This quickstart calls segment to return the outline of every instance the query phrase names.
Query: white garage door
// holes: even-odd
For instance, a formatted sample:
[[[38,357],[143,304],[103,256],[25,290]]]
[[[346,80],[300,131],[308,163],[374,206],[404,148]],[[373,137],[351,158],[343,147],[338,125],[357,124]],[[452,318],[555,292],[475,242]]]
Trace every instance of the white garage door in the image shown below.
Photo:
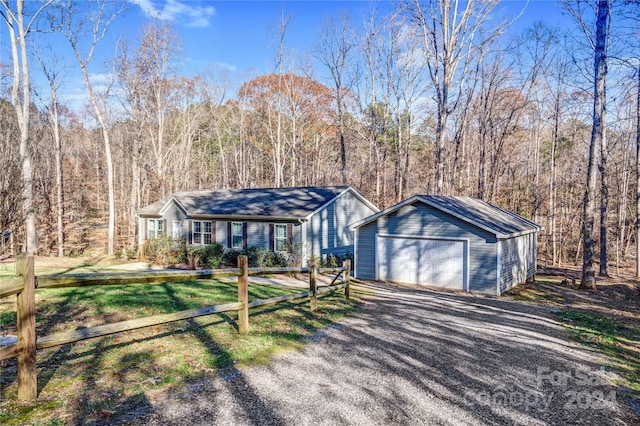
[[[394,237],[377,237],[378,279],[402,283],[419,284],[454,289],[464,289],[465,266],[465,242],[447,240]]]

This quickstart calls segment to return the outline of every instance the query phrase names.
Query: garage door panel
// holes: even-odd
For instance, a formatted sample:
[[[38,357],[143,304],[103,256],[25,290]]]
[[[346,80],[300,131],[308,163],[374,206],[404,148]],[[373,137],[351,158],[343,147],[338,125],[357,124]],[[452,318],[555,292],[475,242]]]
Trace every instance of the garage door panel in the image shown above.
[[[453,289],[464,289],[464,241],[453,241],[445,240],[391,237],[378,237],[378,277],[383,280],[415,284],[420,284]]]

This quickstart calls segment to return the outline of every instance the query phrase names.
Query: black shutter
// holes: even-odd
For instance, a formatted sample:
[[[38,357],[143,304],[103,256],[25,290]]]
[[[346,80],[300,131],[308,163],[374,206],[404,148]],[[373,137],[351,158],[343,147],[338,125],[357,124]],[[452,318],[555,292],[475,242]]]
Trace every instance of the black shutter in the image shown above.
[[[188,244],[191,245],[192,243],[192,222],[194,221],[190,220],[188,222],[188,237],[187,235]]]
[[[167,219],[163,219],[163,236],[166,237],[173,237],[172,232],[170,235],[168,232]]]
[[[227,246],[228,248],[232,248],[232,222],[230,221],[228,222],[227,223]]]
[[[211,228],[212,232],[211,239],[211,243],[214,244],[217,242],[216,237],[216,223],[215,221],[211,221]]]
[[[287,252],[292,254],[293,250],[293,224],[289,223],[288,225],[287,223]]]
[[[246,249],[247,247],[247,239],[248,241],[247,234],[247,222],[243,222],[242,225],[242,245],[243,249]]]
[[[274,224],[269,224],[269,250],[273,252],[275,250],[274,231]]]

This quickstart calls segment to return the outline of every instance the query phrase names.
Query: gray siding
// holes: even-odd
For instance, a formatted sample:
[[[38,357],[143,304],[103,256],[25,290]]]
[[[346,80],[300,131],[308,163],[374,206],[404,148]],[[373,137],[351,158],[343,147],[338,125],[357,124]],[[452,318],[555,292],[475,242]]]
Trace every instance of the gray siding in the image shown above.
[[[515,286],[524,282],[536,273],[536,233],[526,235],[522,236],[500,241],[501,250],[500,259],[500,293],[504,292]]]
[[[165,235],[169,236],[173,236],[173,221],[179,221],[180,223],[181,234],[178,238],[182,238],[186,236],[188,231],[188,224],[186,220],[186,216],[181,209],[172,203],[164,214],[163,218],[166,219],[166,223],[167,227],[165,230]]]
[[[394,212],[379,218],[375,221],[363,226],[358,229],[358,236],[355,265],[357,278],[372,280],[376,278],[376,234],[395,235],[404,235],[439,238],[469,239],[469,290],[495,294],[497,290],[497,241],[494,235],[422,203],[417,201],[415,204],[405,206]]]
[[[330,254],[343,255],[354,252],[354,233],[351,228],[352,224],[371,215],[377,213],[362,202],[350,192],[347,192],[310,218],[307,228],[307,240],[310,256],[324,256]]]
[[[173,222],[176,221],[180,222],[181,230],[181,237],[187,236],[188,230],[188,222],[185,215],[182,210],[172,203],[167,209],[162,217],[141,217],[139,220],[140,231],[139,229],[139,244],[141,244],[148,239],[148,219],[163,219],[165,222],[165,230],[164,228],[165,235],[171,236],[173,231]]]
[[[228,248],[228,222],[232,222],[247,223],[247,247],[260,247],[269,249],[270,245],[269,236],[270,238],[269,225],[275,222],[261,221],[235,220],[216,220],[216,237],[215,241],[223,246],[223,247]],[[295,247],[301,243],[301,226],[298,222],[294,222],[292,228],[292,238],[294,246]],[[277,222],[285,224],[288,222]]]

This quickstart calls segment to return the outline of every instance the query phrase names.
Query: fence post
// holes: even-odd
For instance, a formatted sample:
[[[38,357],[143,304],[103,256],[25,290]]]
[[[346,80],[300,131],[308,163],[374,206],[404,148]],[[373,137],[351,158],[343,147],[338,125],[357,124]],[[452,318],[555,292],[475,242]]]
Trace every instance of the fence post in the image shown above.
[[[238,302],[244,304],[238,312],[238,327],[239,333],[244,333],[248,332],[249,326],[248,303],[248,259],[246,255],[240,255],[238,258],[238,267],[241,271],[242,275],[239,275],[238,280]]]
[[[309,273],[310,287],[310,293],[311,291],[310,300],[310,307],[311,311],[317,311],[318,307],[317,306],[317,286],[316,284],[317,264],[316,260],[312,259],[309,263],[310,269]]]
[[[35,326],[35,288],[34,257],[25,253],[21,253],[17,256],[16,263],[16,275],[22,277],[24,281],[24,288],[17,296],[17,327],[18,339],[23,342],[24,348],[18,356],[18,399],[23,400],[31,400],[36,399],[37,395],[36,343]]]
[[[345,269],[345,271],[343,271],[343,280],[345,283],[345,297],[348,301],[350,297],[350,281],[351,263],[351,259],[347,259],[343,261],[343,266]]]

